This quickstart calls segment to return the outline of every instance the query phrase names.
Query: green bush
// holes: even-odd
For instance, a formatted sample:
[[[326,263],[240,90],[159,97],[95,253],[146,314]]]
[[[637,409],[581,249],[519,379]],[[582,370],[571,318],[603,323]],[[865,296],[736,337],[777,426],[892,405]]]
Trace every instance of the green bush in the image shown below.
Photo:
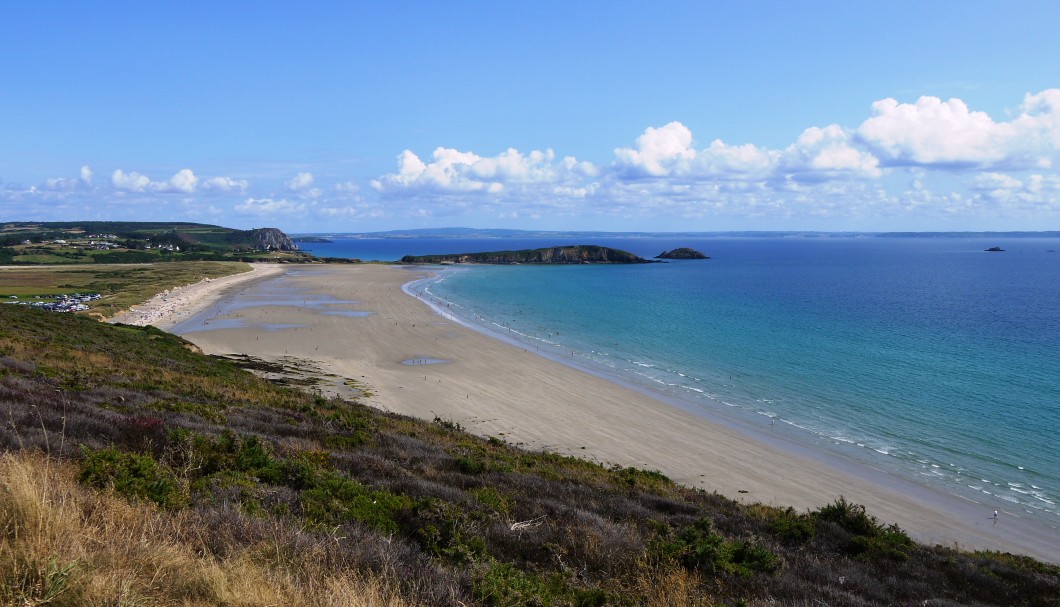
[[[818,520],[834,523],[851,535],[842,549],[848,554],[868,558],[885,558],[895,560],[905,560],[914,543],[904,531],[896,525],[884,527],[874,516],[867,514],[865,506],[848,502],[842,496],[832,504],[820,508],[813,516]]]
[[[458,470],[466,474],[480,474],[484,472],[489,468],[486,462],[478,458],[471,456],[462,456],[455,459],[455,464]]]
[[[171,509],[186,505],[187,497],[182,487],[169,468],[155,461],[151,456],[122,451],[112,447],[96,450],[84,447],[79,480],[87,485],[99,488],[113,487],[116,492],[127,497],[151,501],[163,508]]]
[[[333,470],[319,473],[312,487],[299,493],[299,502],[306,520],[313,524],[333,525],[353,521],[359,522],[384,533],[393,533],[399,531],[400,526],[396,519],[401,513],[409,511],[413,505],[411,498],[403,495],[396,495],[384,490],[370,490],[354,480],[343,477]]]
[[[482,516],[470,511],[465,507],[438,499],[428,498],[417,504],[414,514],[416,529],[415,538],[424,548],[436,555],[457,563],[470,563],[478,560],[488,552],[485,539],[481,533],[481,526],[476,524],[482,520]]]
[[[474,595],[486,605],[497,607],[512,607],[532,605],[548,606],[553,604],[554,593],[547,583],[538,576],[524,572],[507,563],[493,562],[476,578],[473,587]]]
[[[730,542],[715,532],[712,520],[703,518],[685,529],[674,539],[656,544],[656,552],[665,558],[676,560],[684,567],[691,571],[727,572],[739,575],[747,575],[753,572],[772,572],[779,566],[779,559],[768,549],[755,543],[743,541]]]
[[[470,491],[470,492],[479,502],[494,512],[504,515],[510,515],[513,505],[513,500],[508,496],[501,494],[495,487],[485,487]]]
[[[770,529],[778,539],[789,544],[799,544],[807,542],[814,537],[816,530],[813,518],[796,513],[794,509],[789,507],[770,522]]]
[[[848,502],[841,495],[835,502],[819,509],[816,513],[817,519],[835,523],[851,534],[863,536],[875,536],[880,532],[881,526],[875,517],[867,514],[865,506]]]

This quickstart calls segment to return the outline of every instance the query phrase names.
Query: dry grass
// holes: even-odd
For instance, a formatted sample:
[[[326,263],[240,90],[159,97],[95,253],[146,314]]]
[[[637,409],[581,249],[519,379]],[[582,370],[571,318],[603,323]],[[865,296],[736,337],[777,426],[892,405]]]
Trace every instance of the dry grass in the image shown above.
[[[285,540],[289,532],[277,530],[272,541],[260,542],[217,559],[204,543],[212,532],[194,513],[169,514],[82,487],[76,483],[74,465],[29,452],[8,452],[0,457],[0,604],[25,606],[38,605],[218,605],[261,606],[274,605],[373,606],[402,607],[408,604],[379,575],[369,580],[354,572],[319,571],[312,559],[293,558]]]

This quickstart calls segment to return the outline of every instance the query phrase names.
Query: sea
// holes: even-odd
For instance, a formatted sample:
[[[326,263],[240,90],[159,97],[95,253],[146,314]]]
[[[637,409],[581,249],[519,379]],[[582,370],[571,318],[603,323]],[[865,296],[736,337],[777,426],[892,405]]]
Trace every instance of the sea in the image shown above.
[[[466,323],[516,341],[540,353],[648,390],[710,418],[743,428],[769,428],[806,447],[861,464],[1060,529],[1060,252],[1060,239],[951,237],[721,237],[553,238],[361,238],[303,245],[315,255],[393,261],[407,254],[439,254],[521,249],[570,244],[599,244],[650,257],[677,247],[693,247],[711,258],[639,265],[503,266],[438,266],[430,278],[413,283],[411,290]]]

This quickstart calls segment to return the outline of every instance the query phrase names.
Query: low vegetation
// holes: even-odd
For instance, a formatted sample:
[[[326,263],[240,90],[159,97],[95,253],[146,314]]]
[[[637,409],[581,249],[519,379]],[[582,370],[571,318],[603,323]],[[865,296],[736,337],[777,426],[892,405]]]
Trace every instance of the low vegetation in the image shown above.
[[[105,325],[80,316],[51,314],[19,306],[0,306],[0,530],[0,604],[9,605],[625,605],[844,605],[1060,605],[1060,568],[1008,554],[972,554],[916,544],[898,527],[883,525],[858,505],[841,498],[812,513],[739,502],[677,485],[658,472],[606,466],[552,453],[520,450],[497,438],[475,438],[450,419],[415,420],[261,379],[233,361],[196,354],[183,339],[149,328]]]
[[[21,301],[32,300],[37,297],[48,298],[59,294],[82,293],[101,294],[103,298],[89,303],[91,316],[106,318],[149,299],[154,295],[168,289],[198,282],[205,278],[216,278],[249,270],[250,265],[240,262],[174,262],[165,264],[117,265],[53,266],[44,267],[34,266],[6,268],[0,272],[0,300],[11,301],[13,297]]]

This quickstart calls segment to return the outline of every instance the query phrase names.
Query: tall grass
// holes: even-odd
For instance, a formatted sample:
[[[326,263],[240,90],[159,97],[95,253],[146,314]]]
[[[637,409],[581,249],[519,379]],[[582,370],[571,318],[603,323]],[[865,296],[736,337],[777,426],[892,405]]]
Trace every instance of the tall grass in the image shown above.
[[[87,489],[76,482],[76,466],[38,453],[10,452],[0,455],[0,602],[5,605],[52,605],[57,606],[110,605],[216,605],[267,606],[271,605],[372,606],[401,607],[413,605],[401,597],[383,575],[368,577],[351,570],[344,571],[320,565],[320,561],[291,554],[290,530],[276,523],[264,536],[268,539],[236,547],[222,558],[212,552],[205,540],[216,533],[210,522],[191,511],[163,513],[149,505],[135,505],[112,495]]]

